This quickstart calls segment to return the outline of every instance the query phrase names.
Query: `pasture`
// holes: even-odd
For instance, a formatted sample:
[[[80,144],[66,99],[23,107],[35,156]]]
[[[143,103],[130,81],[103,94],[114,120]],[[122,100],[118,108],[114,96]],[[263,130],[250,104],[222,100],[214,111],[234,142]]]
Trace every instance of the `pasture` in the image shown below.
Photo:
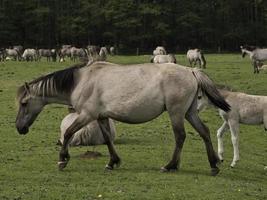
[[[0,199],[59,199],[82,199],[86,200],[95,199],[203,199],[267,199],[267,168],[263,169],[267,164],[267,133],[262,126],[254,126],[240,125],[240,155],[241,159],[234,170],[230,168],[232,157],[232,146],[229,131],[224,138],[225,144],[225,160],[220,166],[220,173],[215,177],[209,176],[210,170],[204,145],[200,137],[187,122],[186,125],[187,136],[182,153],[181,168],[177,173],[160,173],[159,169],[170,160],[174,145],[173,135],[167,113],[150,122],[138,125],[129,125],[116,122],[117,135],[115,142],[118,152],[122,159],[122,165],[111,172],[104,171],[104,167],[108,160],[108,152],[106,146],[97,146],[95,150],[104,155],[96,159],[89,159],[80,157],[88,150],[92,151],[93,147],[86,147],[70,148],[71,159],[65,170],[59,171],[57,166],[59,147],[56,143],[60,133],[59,128],[61,121],[67,113],[66,107],[59,105],[47,106],[32,126],[29,133],[24,136],[17,133],[14,125],[17,109],[15,99],[17,87],[25,82],[47,73],[70,66],[72,62],[59,63],[42,61],[38,62],[0,62],[0,133],[1,137],[0,148]],[[235,90],[253,94],[267,95],[267,71],[254,74],[249,58],[242,59],[240,54],[206,54],[207,66],[205,71],[215,83],[231,86]],[[201,113],[201,117],[210,130],[214,147],[217,152],[217,143],[216,132],[222,123],[217,111],[213,109],[209,109]],[[149,62],[151,56],[120,56],[108,57],[108,61],[124,64]],[[185,55],[176,55],[177,63],[188,65]]]

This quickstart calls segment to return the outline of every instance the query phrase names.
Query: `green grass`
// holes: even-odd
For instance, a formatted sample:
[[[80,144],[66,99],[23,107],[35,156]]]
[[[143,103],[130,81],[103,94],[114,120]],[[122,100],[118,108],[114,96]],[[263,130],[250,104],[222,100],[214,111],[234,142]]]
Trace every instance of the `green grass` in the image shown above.
[[[225,137],[225,162],[220,166],[221,172],[217,177],[211,177],[204,145],[201,139],[191,126],[186,123],[187,136],[182,153],[181,170],[175,173],[160,173],[159,168],[167,163],[171,156],[174,144],[173,136],[167,113],[150,122],[138,125],[129,125],[121,123],[116,123],[117,132],[116,145],[118,152],[122,159],[122,166],[109,173],[104,171],[104,167],[108,160],[108,153],[105,146],[99,146],[95,149],[105,155],[95,160],[79,158],[86,150],[92,150],[92,147],[70,148],[71,159],[65,171],[58,171],[57,166],[59,147],[55,145],[59,135],[59,126],[67,111],[65,107],[60,105],[50,105],[45,108],[31,128],[29,133],[25,136],[19,135],[16,131],[14,122],[16,116],[17,106],[15,102],[16,90],[18,86],[39,76],[68,66],[71,63],[48,63],[44,61],[39,63],[13,62],[0,63],[0,133],[1,137],[0,146],[0,199],[45,199],[49,200],[58,199],[128,199],[201,199],[205,200],[224,199],[267,199],[267,170],[263,170],[267,163],[267,134],[262,126],[250,126],[240,125],[240,147],[241,159],[234,170],[229,167],[232,159],[232,146],[228,132]],[[205,70],[216,83],[230,86],[236,90],[254,94],[267,95],[267,76],[266,72],[254,75],[248,58],[242,59],[240,54],[224,54],[220,55],[210,54],[207,57],[207,69]],[[216,131],[222,123],[215,109],[210,109],[201,113],[201,117],[210,129],[214,146],[217,148]],[[149,56],[116,56],[109,59],[110,61],[123,64],[130,63],[141,63],[149,61]],[[185,64],[187,63],[184,55],[177,55],[178,63]]]

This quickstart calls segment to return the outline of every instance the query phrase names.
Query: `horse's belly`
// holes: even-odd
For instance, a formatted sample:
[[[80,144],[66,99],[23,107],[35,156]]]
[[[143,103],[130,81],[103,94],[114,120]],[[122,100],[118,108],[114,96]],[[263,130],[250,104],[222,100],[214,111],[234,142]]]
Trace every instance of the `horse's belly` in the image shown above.
[[[257,113],[253,112],[248,112],[244,113],[240,113],[240,123],[247,124],[255,125],[258,124],[262,124],[263,122],[263,114],[260,112]]]
[[[129,103],[130,104],[125,104],[109,105],[104,113],[104,116],[112,118],[118,121],[135,124],[136,123],[143,123],[151,120],[159,116],[165,109],[164,104],[163,102],[155,101],[151,100],[153,101],[147,101],[139,102],[135,104]]]

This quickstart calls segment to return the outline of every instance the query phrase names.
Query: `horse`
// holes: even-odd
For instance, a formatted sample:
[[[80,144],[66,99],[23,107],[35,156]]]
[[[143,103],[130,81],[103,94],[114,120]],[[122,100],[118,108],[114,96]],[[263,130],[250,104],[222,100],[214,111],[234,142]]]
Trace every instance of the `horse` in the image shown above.
[[[173,54],[169,54],[167,55],[160,55],[152,56],[150,62],[153,63],[175,63],[177,62],[175,56]]]
[[[165,48],[163,46],[160,46],[156,47],[156,48],[153,52],[153,54],[154,56],[159,55],[166,55],[167,54]]]
[[[218,150],[218,154],[221,161],[223,161],[223,155],[224,151],[223,142],[223,136],[226,131],[230,129],[234,155],[230,166],[235,167],[237,162],[240,160],[239,151],[239,124],[244,124],[253,125],[264,124],[265,130],[267,130],[267,96],[251,95],[239,92],[234,92],[224,89],[219,89],[220,93],[231,106],[231,112],[226,112],[220,109],[219,108],[219,113],[224,122],[221,127],[217,130]],[[211,105],[205,94],[198,94],[198,110],[201,111],[207,105]]]
[[[10,57],[11,59],[11,57],[15,60],[20,60],[20,56],[18,51],[15,49],[5,49],[5,53],[6,57]]]
[[[49,60],[50,62],[53,54],[51,50],[49,49],[39,49],[38,52],[38,60],[40,61],[42,57],[46,57],[47,63]]]
[[[104,139],[97,121],[94,121],[86,125],[74,134],[69,143],[70,146],[88,146],[104,144],[105,143],[105,139]],[[64,135],[66,131],[69,127],[75,120],[78,116],[76,113],[70,113],[63,119],[60,126],[61,134],[59,142],[59,144],[63,144],[64,140]],[[110,137],[113,142],[115,137],[116,132],[115,127],[113,120],[109,119],[109,125],[111,130],[110,133],[109,137]]]
[[[193,63],[194,68],[196,65],[198,61],[198,63],[200,68],[203,67],[201,68],[206,68],[206,60],[203,53],[200,49],[189,49],[187,52],[187,58],[189,62],[191,68]]]
[[[88,54],[90,57],[94,57],[99,54],[100,50],[100,47],[98,46],[93,45],[89,45],[87,46]]]
[[[204,141],[211,169],[211,175],[217,175],[219,172],[218,164],[220,160],[214,150],[210,137],[209,129],[204,125],[198,115],[197,108],[197,95],[199,90],[204,91],[214,105],[226,111],[230,111],[230,107],[218,91],[213,83],[204,72],[179,65],[158,64],[121,65],[105,62],[94,62],[89,65],[82,64],[43,76],[23,85],[18,88],[17,96],[17,100],[19,107],[16,119],[16,125],[17,131],[21,134],[26,134],[38,115],[47,104],[56,103],[68,105],[72,106],[76,112],[77,117],[67,129],[64,135],[64,140],[59,155],[59,160],[58,164],[59,170],[63,170],[67,165],[70,159],[68,151],[68,144],[74,133],[91,122],[96,120],[100,128],[109,151],[110,157],[109,163],[105,166],[107,170],[112,170],[115,165],[119,166],[121,160],[110,137],[110,127],[108,121],[109,118],[122,122],[133,124],[137,124],[147,122],[154,119],[166,111],[168,112],[171,122],[175,138],[175,146],[172,158],[167,165],[161,168],[161,172],[168,172],[173,170],[177,170],[180,163],[180,156],[184,141],[186,136],[184,126],[185,117],[195,129],[196,129]]]
[[[28,61],[26,62],[31,61],[37,61],[37,51],[34,49],[25,49],[22,55],[22,59]]]
[[[254,73],[259,73],[259,64],[267,60],[267,48],[263,49],[254,46],[250,46],[246,45],[244,46],[240,46],[240,47],[242,54],[243,59],[247,53],[252,61],[252,64],[254,69]]]
[[[71,55],[71,59],[72,61],[76,61],[77,58],[83,58],[87,56],[87,55],[86,51],[82,48],[71,47],[70,50]]]
[[[21,56],[23,53],[23,46],[21,45],[17,45],[13,46],[13,50],[14,48],[18,53],[18,60],[20,61],[21,60]]]
[[[66,55],[67,57],[71,58],[71,45],[62,45],[62,47],[59,51],[58,53],[59,57],[59,61],[62,62],[66,61],[65,60]]]
[[[106,47],[101,47],[99,52],[99,56],[98,60],[101,61],[105,61],[107,58],[108,53]]]

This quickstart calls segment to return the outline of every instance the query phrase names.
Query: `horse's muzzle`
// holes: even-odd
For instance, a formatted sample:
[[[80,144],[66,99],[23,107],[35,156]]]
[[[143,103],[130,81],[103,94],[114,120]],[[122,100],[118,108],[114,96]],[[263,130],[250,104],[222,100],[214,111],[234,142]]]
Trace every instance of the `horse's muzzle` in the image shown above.
[[[24,135],[28,133],[29,129],[28,127],[24,127],[20,128],[17,127],[17,132],[18,130],[19,134],[23,134]]]

